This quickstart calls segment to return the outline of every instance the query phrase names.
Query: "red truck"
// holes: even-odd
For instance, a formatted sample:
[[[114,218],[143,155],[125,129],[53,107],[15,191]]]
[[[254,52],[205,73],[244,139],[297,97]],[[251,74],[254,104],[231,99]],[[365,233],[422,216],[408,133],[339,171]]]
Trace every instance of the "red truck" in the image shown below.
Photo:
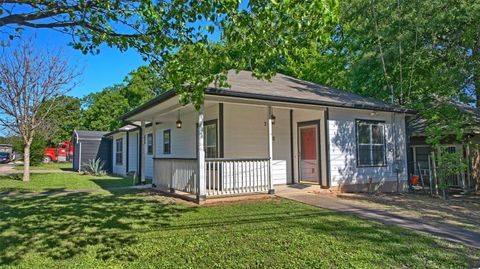
[[[60,143],[55,147],[45,148],[44,153],[44,162],[65,162],[70,160],[73,156],[74,152],[74,148],[71,142],[72,141],[66,141],[61,143]]]

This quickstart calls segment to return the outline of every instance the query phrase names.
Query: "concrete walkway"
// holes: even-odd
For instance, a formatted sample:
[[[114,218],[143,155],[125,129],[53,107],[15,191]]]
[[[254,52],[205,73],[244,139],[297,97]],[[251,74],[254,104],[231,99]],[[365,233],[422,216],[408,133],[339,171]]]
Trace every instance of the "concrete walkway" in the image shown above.
[[[344,199],[337,198],[336,195],[320,190],[319,186],[297,184],[299,185],[290,185],[276,187],[276,195],[280,197],[300,202],[314,206],[331,210],[343,213],[351,214],[361,218],[377,221],[389,225],[393,225],[409,229],[417,232],[421,232],[436,236],[452,242],[475,248],[480,249],[480,234],[457,227],[453,226],[425,220],[413,217],[408,217],[382,210],[373,209],[361,203]]]

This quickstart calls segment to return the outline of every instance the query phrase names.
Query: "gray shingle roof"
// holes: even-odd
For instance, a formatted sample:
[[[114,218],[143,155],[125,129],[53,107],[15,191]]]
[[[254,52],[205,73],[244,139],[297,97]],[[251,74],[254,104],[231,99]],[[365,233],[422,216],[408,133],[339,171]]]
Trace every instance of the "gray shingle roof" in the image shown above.
[[[227,83],[231,86],[228,88],[220,88],[212,84],[206,91],[207,94],[213,94],[242,97],[241,96],[260,99],[271,99],[277,101],[281,101],[341,107],[370,109],[379,110],[403,112],[411,112],[405,108],[387,103],[373,98],[363,97],[359,95],[347,92],[305,81],[281,74],[272,77],[270,81],[255,79],[250,71],[241,71],[237,73],[235,70],[229,70],[227,78]]]
[[[98,131],[80,130],[74,130],[74,131],[77,135],[79,139],[95,139],[102,138],[104,135],[109,133],[110,132],[102,131]]]
[[[270,81],[262,80],[252,77],[252,72],[248,71],[241,71],[237,73],[235,70],[229,70],[227,82],[231,86],[228,88],[222,88],[212,84],[205,90],[205,94],[227,96],[276,101],[339,107],[366,109],[385,111],[390,111],[410,113],[414,112],[399,106],[389,104],[373,98],[363,97],[359,95],[347,92],[305,81],[281,74],[274,76]],[[131,116],[146,110],[174,96],[175,92],[171,90],[160,95],[150,100],[144,104],[120,116],[120,119],[126,119]]]

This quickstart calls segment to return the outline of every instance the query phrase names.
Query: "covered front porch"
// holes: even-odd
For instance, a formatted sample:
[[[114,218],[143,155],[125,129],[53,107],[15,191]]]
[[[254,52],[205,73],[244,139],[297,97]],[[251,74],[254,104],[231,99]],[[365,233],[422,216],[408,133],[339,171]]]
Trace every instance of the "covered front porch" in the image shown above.
[[[176,96],[128,117],[128,121],[142,126],[143,151],[151,152],[153,161],[153,177],[152,182],[156,188],[167,191],[194,197],[199,203],[208,198],[256,193],[274,193],[275,186],[307,181],[328,188],[326,156],[325,129],[326,109],[317,106],[242,99],[207,95],[203,106],[197,111],[190,105],[184,106],[180,105]],[[145,160],[142,160],[140,169],[145,169]]]

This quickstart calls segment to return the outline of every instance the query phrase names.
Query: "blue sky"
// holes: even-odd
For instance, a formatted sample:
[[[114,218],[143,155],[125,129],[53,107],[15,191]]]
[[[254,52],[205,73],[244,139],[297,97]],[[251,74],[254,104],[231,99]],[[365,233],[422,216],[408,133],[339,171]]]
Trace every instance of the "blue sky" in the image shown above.
[[[142,65],[149,64],[142,60],[142,57],[134,50],[129,50],[125,52],[121,52],[117,49],[102,45],[98,55],[92,55],[90,54],[84,55],[79,51],[67,45],[71,40],[69,36],[55,31],[46,29],[36,30],[26,29],[23,36],[20,38],[24,39],[36,35],[35,41],[37,48],[60,48],[69,60],[72,66],[78,66],[80,70],[84,71],[79,85],[68,94],[74,96],[81,97],[89,93],[99,91],[106,87],[117,83],[121,83],[126,75],[131,71]]]
[[[68,94],[77,97],[82,97],[90,93],[99,91],[108,86],[111,86],[117,83],[121,83],[127,74],[142,65],[147,65],[148,63],[143,61],[141,55],[133,49],[123,52],[115,48],[111,48],[105,45],[100,46],[100,53],[96,55],[89,54],[84,55],[79,51],[72,48],[68,43],[71,42],[71,37],[50,29],[34,29],[26,27],[21,38],[24,39],[32,36],[36,36],[35,40],[37,48],[61,48],[73,66],[78,66],[83,72],[81,83]],[[216,30],[215,33],[208,35],[213,40],[219,40],[219,34]],[[239,9],[247,9],[248,1],[243,0],[240,5]],[[197,22],[193,25],[201,26],[205,26],[207,22]],[[19,6],[20,12],[25,7]]]

